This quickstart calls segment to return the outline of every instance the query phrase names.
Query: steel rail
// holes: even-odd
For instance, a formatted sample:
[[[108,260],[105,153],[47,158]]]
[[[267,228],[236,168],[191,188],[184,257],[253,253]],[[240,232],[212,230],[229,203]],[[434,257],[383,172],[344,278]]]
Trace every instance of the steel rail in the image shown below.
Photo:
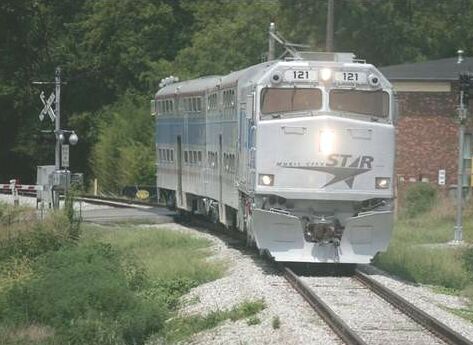
[[[355,278],[372,291],[399,310],[424,327],[435,335],[449,344],[454,345],[473,345],[471,341],[466,338],[412,304],[402,297],[364,273],[357,269],[354,274],[354,278]]]
[[[326,304],[288,267],[280,266],[280,267],[283,272],[286,279],[303,297],[312,307],[318,314],[343,341],[344,342],[349,345],[366,345],[367,343],[363,340]]]

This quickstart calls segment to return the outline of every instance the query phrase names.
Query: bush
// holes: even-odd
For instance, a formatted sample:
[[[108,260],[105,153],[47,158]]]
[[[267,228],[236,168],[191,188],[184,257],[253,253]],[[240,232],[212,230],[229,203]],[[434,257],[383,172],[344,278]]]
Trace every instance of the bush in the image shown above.
[[[431,184],[425,183],[416,183],[407,190],[405,202],[406,202],[406,212],[408,217],[411,218],[428,211],[431,209],[436,199],[437,190]]]
[[[146,337],[162,328],[166,313],[166,308],[156,303],[152,304],[135,293],[132,288],[136,288],[143,284],[143,270],[134,263],[106,244],[94,244],[67,248],[44,255],[33,266],[35,273],[32,278],[14,284],[6,294],[6,307],[3,316],[20,323],[35,322],[52,326],[65,343],[74,344],[143,344]]]
[[[178,306],[179,298],[188,292],[193,288],[199,285],[198,281],[189,278],[183,277],[168,280],[160,279],[153,283],[151,288],[148,288],[145,293],[145,296],[149,299],[162,302],[167,305],[170,309],[174,309]]]
[[[50,251],[54,251],[70,243],[70,240],[67,231],[69,224],[66,217],[63,213],[54,213],[42,222],[36,221],[17,226],[13,225],[9,230],[11,234],[6,238],[0,239],[0,260],[11,258],[18,258],[25,257],[32,259]]]

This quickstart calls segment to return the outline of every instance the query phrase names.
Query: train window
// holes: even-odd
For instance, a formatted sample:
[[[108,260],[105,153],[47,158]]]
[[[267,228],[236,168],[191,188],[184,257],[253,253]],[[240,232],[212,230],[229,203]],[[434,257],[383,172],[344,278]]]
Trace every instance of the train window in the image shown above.
[[[184,162],[187,163],[188,161],[188,152],[186,151],[184,151]]]
[[[192,151],[193,159],[193,163],[197,163],[197,152],[196,151]]]
[[[170,158],[170,154],[169,149],[166,149],[166,161],[169,162]]]
[[[196,100],[196,108],[198,112],[201,112],[202,108],[202,106],[201,101],[202,103],[201,97],[198,97]]]
[[[171,156],[171,162],[175,161],[174,160],[174,153],[173,155],[174,150],[172,149],[170,150]]]
[[[337,89],[330,92],[330,101],[329,103],[331,110],[343,112],[347,112],[368,115],[379,117],[387,117],[389,114],[389,96],[387,92],[380,90],[372,91]]]
[[[275,113],[280,116],[285,113],[309,110],[319,110],[322,106],[322,94],[320,89],[312,88],[264,88],[261,93],[261,112],[265,115],[270,114],[274,115],[268,118],[274,118]]]
[[[199,163],[202,163],[202,152],[200,151],[198,151],[198,159]]]
[[[212,93],[212,94],[208,96],[208,109],[211,110],[215,110],[217,107],[217,93]]]

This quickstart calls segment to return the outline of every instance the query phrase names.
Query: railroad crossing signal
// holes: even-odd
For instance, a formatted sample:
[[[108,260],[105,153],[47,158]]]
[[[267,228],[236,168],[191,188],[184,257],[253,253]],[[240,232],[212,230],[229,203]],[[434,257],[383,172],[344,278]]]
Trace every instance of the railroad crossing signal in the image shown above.
[[[44,105],[44,106],[39,115],[40,122],[41,121],[43,121],[45,115],[48,114],[52,122],[56,120],[56,115],[51,107],[55,99],[55,95],[56,94],[52,93],[51,94],[47,100],[46,99],[43,90],[40,95],[41,100]]]

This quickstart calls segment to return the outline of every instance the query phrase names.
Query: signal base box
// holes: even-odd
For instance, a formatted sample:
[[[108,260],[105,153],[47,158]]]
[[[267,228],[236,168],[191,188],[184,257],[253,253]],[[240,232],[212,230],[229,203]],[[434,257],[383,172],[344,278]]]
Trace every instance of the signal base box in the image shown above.
[[[37,202],[43,201],[48,204],[52,202],[51,188],[49,176],[53,173],[55,169],[55,165],[47,165],[43,166],[37,166],[37,178],[36,185],[40,185],[44,187],[42,191],[37,191]]]
[[[55,189],[53,190],[61,191],[65,191],[69,189],[71,177],[71,174],[69,170],[57,170],[50,174],[50,180],[49,178],[50,185]]]

